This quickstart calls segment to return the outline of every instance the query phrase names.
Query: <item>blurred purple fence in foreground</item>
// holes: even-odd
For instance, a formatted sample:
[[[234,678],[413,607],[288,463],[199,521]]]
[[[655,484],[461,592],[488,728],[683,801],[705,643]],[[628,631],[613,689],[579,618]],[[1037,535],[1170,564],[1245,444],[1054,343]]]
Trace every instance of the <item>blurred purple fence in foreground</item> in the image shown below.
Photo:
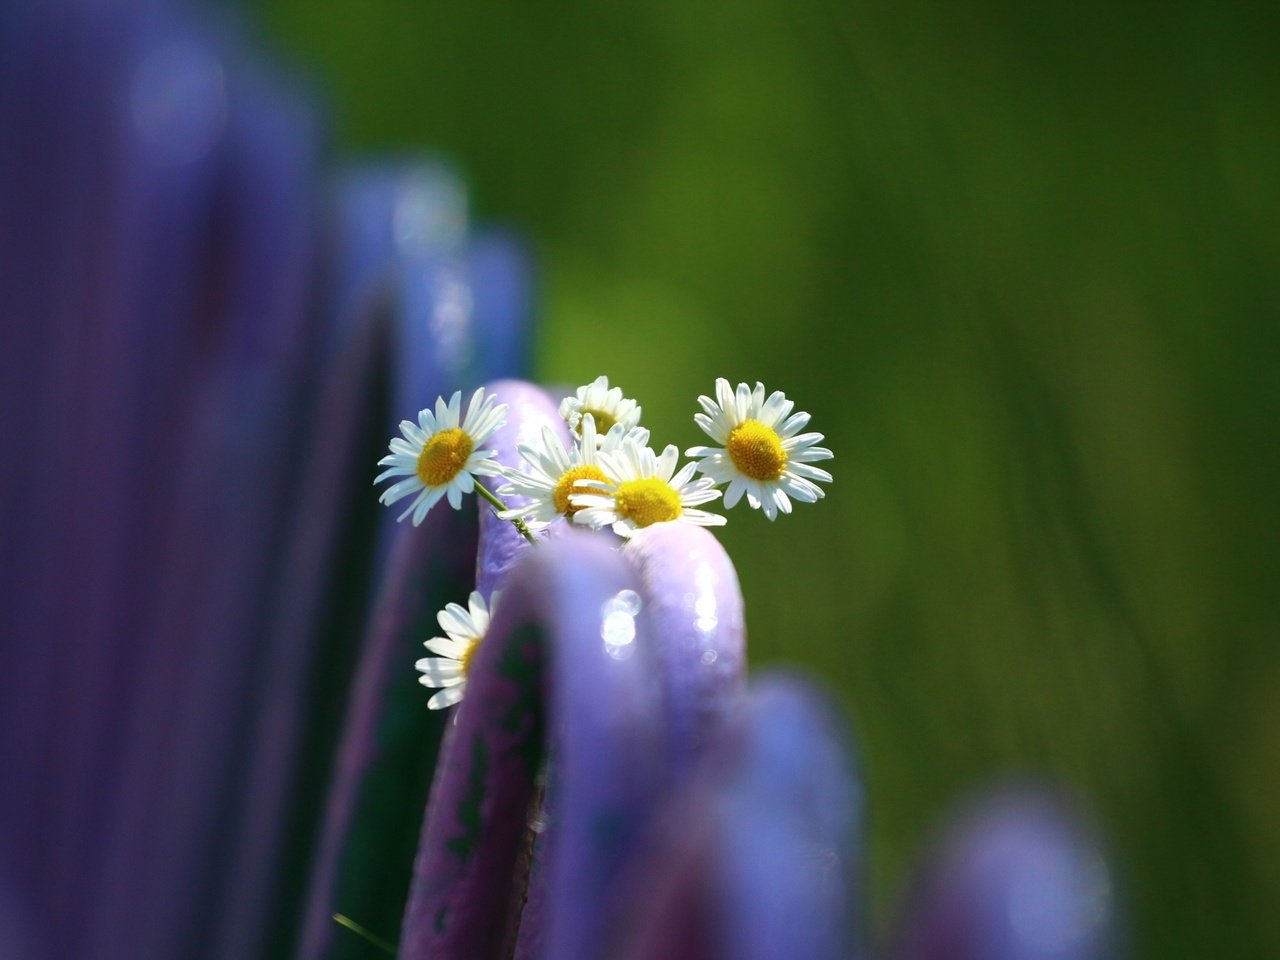
[[[370,957],[372,948],[331,921],[337,910],[400,942],[404,958],[850,958],[871,955],[863,887],[863,791],[835,714],[810,686],[780,678],[746,688],[743,604],[731,562],[707,530],[655,526],[620,551],[608,535],[569,530],[532,549],[495,517],[435,510],[421,529],[395,526],[369,486],[392,425],[439,394],[524,372],[530,273],[517,244],[468,229],[464,188],[446,168],[420,161],[334,172],[317,112],[291,82],[243,53],[238,24],[163,1],[7,4],[0,14],[0,436],[0,622],[8,681],[0,697],[0,955],[30,958]],[[1114,911],[1106,866],[1086,832],[1049,797],[1014,791],[982,800],[944,836],[886,953],[907,960],[1083,960],[1113,955]],[[476,584],[505,594],[454,719],[429,712],[412,667],[442,605]],[[508,464],[531,429],[557,421],[553,399],[529,383],[496,382],[512,413],[496,444]]]

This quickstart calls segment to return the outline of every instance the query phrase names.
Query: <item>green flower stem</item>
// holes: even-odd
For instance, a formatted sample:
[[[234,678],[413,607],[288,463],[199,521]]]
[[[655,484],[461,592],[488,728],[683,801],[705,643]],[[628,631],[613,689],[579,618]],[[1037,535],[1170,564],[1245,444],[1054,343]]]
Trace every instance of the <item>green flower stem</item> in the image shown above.
[[[494,507],[496,511],[504,511],[510,508],[498,497],[476,479],[475,484],[476,491]],[[529,543],[536,544],[537,540],[523,519],[516,518],[510,521]]]
[[[361,937],[379,949],[394,957],[398,954],[396,947],[385,940],[373,934],[362,926],[343,914],[335,913],[331,916],[337,923]]]

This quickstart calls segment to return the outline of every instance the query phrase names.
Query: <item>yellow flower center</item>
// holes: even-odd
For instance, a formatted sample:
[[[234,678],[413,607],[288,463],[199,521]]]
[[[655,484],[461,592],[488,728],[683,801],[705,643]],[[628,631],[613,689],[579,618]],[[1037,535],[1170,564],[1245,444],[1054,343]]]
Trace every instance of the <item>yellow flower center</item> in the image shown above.
[[[610,414],[604,411],[596,409],[583,409],[582,416],[591,415],[594,419],[597,434],[601,436],[607,433],[618,421]],[[579,423],[579,434],[581,434],[581,423]]]
[[[472,438],[460,428],[450,428],[438,432],[429,439],[418,458],[416,474],[425,487],[437,487],[448,483],[462,470],[473,450]]]
[[[726,448],[736,468],[746,476],[759,481],[777,480],[781,476],[788,461],[779,436],[773,429],[754,419],[747,419],[729,432]]]
[[[480,644],[480,638],[477,637],[472,639],[460,658],[460,665],[464,678],[469,674],[469,670],[475,654]]]
[[[553,491],[553,499],[557,512],[567,517],[572,517],[581,507],[575,505],[570,502],[570,494],[592,492],[591,488],[575,488],[576,481],[583,480],[607,481],[607,476],[595,465],[581,465],[570,469],[563,474]]]
[[[682,514],[683,510],[678,493],[667,483],[654,477],[624,482],[618,486],[615,496],[616,509],[621,518],[632,520],[637,527],[646,527],[652,524],[675,520]]]

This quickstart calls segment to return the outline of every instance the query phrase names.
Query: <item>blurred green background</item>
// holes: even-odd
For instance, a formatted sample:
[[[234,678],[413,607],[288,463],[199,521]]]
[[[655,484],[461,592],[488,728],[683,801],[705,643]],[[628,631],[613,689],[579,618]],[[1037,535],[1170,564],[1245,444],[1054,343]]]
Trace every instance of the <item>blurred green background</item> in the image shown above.
[[[259,11],[276,46],[305,67],[330,98],[339,147],[350,152],[439,150],[469,176],[478,217],[517,225],[536,247],[543,284],[537,375],[573,385],[604,373],[642,403],[658,443],[697,444],[693,401],[721,375],[787,390],[836,452],[828,499],[773,525],[740,507],[722,534],[745,586],[753,663],[799,663],[833,688],[855,723],[870,784],[873,887],[881,921],[891,916],[912,861],[945,811],[978,783],[1009,772],[1045,773],[1069,784],[1097,818],[1114,851],[1140,954],[1149,957],[1280,957],[1280,662],[1273,576],[1277,550],[1277,324],[1280,317],[1280,64],[1268,5],[855,2],[444,3],[419,0],[268,0]]]

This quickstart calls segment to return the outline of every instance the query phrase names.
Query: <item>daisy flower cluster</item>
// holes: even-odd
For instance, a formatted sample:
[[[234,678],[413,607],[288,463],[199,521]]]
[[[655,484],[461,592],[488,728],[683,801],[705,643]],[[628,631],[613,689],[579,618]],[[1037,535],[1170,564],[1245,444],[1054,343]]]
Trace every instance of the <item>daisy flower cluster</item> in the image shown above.
[[[766,394],[765,386],[716,380],[714,397],[700,396],[694,422],[713,443],[685,450],[690,460],[681,465],[680,449],[670,444],[657,453],[650,445],[650,432],[640,424],[641,407],[602,376],[563,400],[559,408],[572,440],[567,447],[550,427],[517,448],[524,464],[518,468],[502,467],[486,444],[505,422],[506,407],[482,388],[473,393],[463,417],[460,392],[419,412],[417,422],[404,421],[380,465],[386,468],[374,483],[395,479],[380,495],[386,505],[413,498],[399,519],[411,518],[416,526],[442,498],[458,509],[465,493],[478,492],[535,544],[536,534],[562,522],[597,529],[607,528],[625,540],[643,528],[662,523],[723,526],[726,517],[700,508],[721,497],[727,510],[744,500],[771,520],[792,510],[792,501],[811,504],[825,495],[819,484],[832,481],[830,473],[813,465],[834,455],[821,445],[822,434],[803,431],[811,419],[780,391]],[[487,628],[494,600],[472,593],[468,610],[451,603],[437,618],[447,636],[426,641],[429,650],[440,655],[417,661],[423,685],[440,688],[428,705],[440,709],[461,699],[470,659]],[[495,477],[502,484],[491,491],[477,477]],[[521,506],[507,507],[508,497],[524,498]]]

